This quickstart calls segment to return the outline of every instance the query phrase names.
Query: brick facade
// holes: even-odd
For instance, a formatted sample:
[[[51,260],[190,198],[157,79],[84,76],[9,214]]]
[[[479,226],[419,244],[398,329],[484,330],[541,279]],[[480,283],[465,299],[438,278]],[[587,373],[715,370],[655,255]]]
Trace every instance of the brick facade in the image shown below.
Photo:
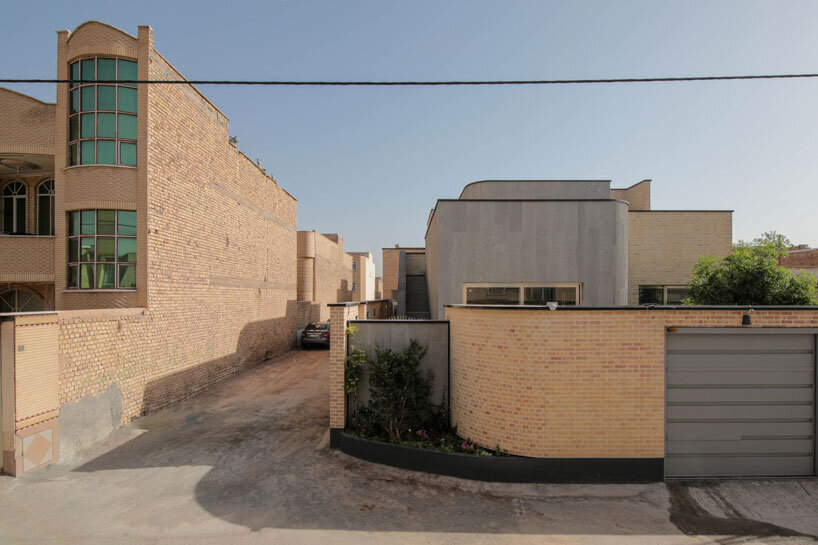
[[[117,207],[137,210],[139,281],[137,292],[114,292],[95,294],[92,305],[142,307],[120,311],[104,310],[60,313],[61,403],[73,402],[114,385],[123,393],[123,422],[200,390],[241,369],[293,347],[295,330],[308,320],[310,306],[296,302],[296,200],[230,142],[226,117],[190,85],[140,86],[139,145],[138,168],[89,167],[69,169],[88,186],[106,186],[104,179],[120,172],[126,193],[120,187],[100,198],[121,202]],[[141,26],[139,40],[133,44],[147,79],[182,79],[178,72],[153,48],[150,28]],[[95,23],[81,26],[69,42],[94,53],[94,43],[115,44],[118,32]],[[85,293],[64,293],[62,309],[82,308],[89,299]],[[66,201],[87,199],[70,191]]]
[[[538,457],[573,458],[660,458],[664,456],[664,419],[665,327],[740,327],[743,310],[663,310],[641,309],[603,310],[562,310],[450,307],[446,310],[450,325],[451,418],[460,435],[491,449],[497,445],[513,454]],[[818,327],[818,310],[755,310],[752,327]]]
[[[691,281],[693,268],[701,256],[709,255],[718,258],[726,256],[732,249],[732,211],[628,211],[628,302],[632,305],[638,304],[638,289],[640,285],[672,285],[683,286]]]
[[[45,304],[47,308],[53,308],[53,286],[47,286],[54,281],[54,238],[50,236],[37,236],[37,190],[42,181],[53,179],[54,130],[56,104],[43,102],[11,90],[0,88],[0,158],[21,160],[37,165],[38,169],[30,171],[24,168],[18,172],[13,168],[0,166],[0,193],[7,183],[17,181],[25,185],[26,199],[26,211],[25,232],[31,236],[10,236],[0,235],[0,292],[10,289],[19,289],[36,294]]]
[[[298,231],[298,259],[297,268],[298,300],[309,301],[317,305],[316,320],[324,321],[329,318],[329,310],[326,305],[331,303],[351,301],[356,298],[352,291],[353,275],[352,265],[353,257],[344,252],[343,237],[336,234],[322,234],[315,231]]]
[[[3,259],[0,268],[0,288],[8,281],[51,282],[51,298],[59,314],[59,404],[79,402],[112,388],[122,393],[122,423],[204,389],[229,375],[294,347],[295,331],[317,317],[316,304],[298,302],[296,287],[296,200],[270,176],[229,142],[228,119],[192,85],[143,85],[138,87],[137,166],[67,165],[68,85],[57,85],[57,105],[41,105],[1,90],[0,108],[24,106],[50,115],[50,142],[28,135],[31,146],[38,145],[51,152],[55,173],[55,237],[0,240],[0,256],[25,254],[26,259]],[[137,290],[67,290],[67,211],[95,208],[137,211]],[[138,39],[103,23],[88,22],[71,32],[58,32],[58,79],[68,78],[68,63],[82,57],[111,55],[138,61],[138,79],[184,80],[177,70],[154,48],[151,27],[139,27]],[[0,131],[0,152],[12,149],[3,138],[11,131]],[[4,125],[17,119],[0,111]]]
[[[397,245],[393,248],[382,248],[382,298],[396,300],[399,280],[399,258],[402,251],[409,253],[425,253],[425,248],[416,248],[400,247]]]
[[[651,180],[644,180],[628,188],[620,189],[610,189],[610,197],[613,199],[619,199],[629,202],[629,210],[651,210]]]

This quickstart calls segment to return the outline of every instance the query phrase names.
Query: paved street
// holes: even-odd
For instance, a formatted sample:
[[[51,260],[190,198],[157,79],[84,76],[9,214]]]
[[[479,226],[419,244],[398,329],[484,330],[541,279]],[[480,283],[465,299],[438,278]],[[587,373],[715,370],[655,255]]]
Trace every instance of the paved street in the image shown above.
[[[515,485],[480,483],[416,473],[370,464],[328,449],[328,351],[293,352],[226,381],[208,391],[127,425],[101,444],[57,465],[19,479],[0,477],[0,542],[18,544],[69,543],[243,544],[248,543],[453,543],[457,544],[506,543],[813,543],[818,532],[818,480],[796,480],[634,485]]]

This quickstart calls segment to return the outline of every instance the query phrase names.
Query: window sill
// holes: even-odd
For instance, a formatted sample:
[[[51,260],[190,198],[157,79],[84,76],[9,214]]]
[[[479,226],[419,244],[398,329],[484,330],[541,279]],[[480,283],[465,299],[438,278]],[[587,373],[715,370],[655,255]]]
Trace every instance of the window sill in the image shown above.
[[[81,168],[98,167],[120,168],[127,169],[137,169],[137,165],[126,165],[104,164],[88,164],[84,165],[75,165],[64,167],[64,171]]]
[[[65,289],[61,292],[66,293],[74,294],[95,293],[136,293],[138,289]]]
[[[4,234],[0,234],[0,238],[55,238],[55,235],[46,235],[24,234],[18,235]]]

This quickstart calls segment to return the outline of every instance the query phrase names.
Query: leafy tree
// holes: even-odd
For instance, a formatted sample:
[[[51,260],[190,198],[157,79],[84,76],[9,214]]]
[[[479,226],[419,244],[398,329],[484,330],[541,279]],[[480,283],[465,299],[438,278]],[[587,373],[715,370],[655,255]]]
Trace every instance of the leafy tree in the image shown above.
[[[689,303],[705,305],[818,305],[818,281],[814,275],[807,273],[795,274],[786,268],[778,266],[779,257],[787,255],[787,248],[791,243],[787,238],[773,231],[769,232],[749,243],[740,241],[726,257],[719,259],[709,256],[701,257],[694,268],[692,281],[689,285]]]
[[[376,360],[372,363],[369,373],[369,385],[370,399],[368,409],[372,422],[384,430],[392,441],[400,441],[411,429],[419,429],[434,417],[435,408],[430,399],[433,381],[433,372],[423,374],[420,369],[420,363],[428,350],[413,338],[408,348],[403,353],[395,352],[388,348],[384,349],[376,348]]]
[[[785,236],[774,231],[764,232],[761,237],[755,238],[750,245],[741,241],[738,243],[742,245],[759,246],[771,245],[783,255],[787,255],[787,250],[792,244],[790,240]]]

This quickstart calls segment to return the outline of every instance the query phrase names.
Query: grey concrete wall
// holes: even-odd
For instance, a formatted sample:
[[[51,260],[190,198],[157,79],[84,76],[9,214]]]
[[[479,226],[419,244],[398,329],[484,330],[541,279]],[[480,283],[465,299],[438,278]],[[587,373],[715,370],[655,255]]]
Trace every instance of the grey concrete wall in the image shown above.
[[[568,282],[582,284],[584,305],[593,306],[625,305],[627,301],[627,204],[620,201],[580,201],[441,201],[427,235],[427,272],[430,282],[431,313],[433,320],[444,316],[443,304],[462,303],[462,288],[464,283],[494,282],[502,283],[519,282],[533,283]]]
[[[466,186],[461,193],[460,199],[602,199],[610,199],[610,181],[600,180],[553,181],[547,180],[521,180],[519,181],[483,181],[475,182]]]
[[[59,454],[62,459],[69,458],[82,448],[108,436],[112,432],[120,427],[122,415],[122,391],[113,383],[105,391],[95,395],[88,395],[75,402],[63,404],[60,408],[60,412],[58,420],[59,432]]]
[[[422,345],[428,347],[428,353],[421,362],[422,371],[431,370],[434,374],[432,400],[434,404],[448,403],[449,328],[447,322],[383,320],[385,321],[351,321],[350,325],[357,327],[358,331],[351,343],[352,347],[364,349],[371,360],[376,358],[375,347],[390,348],[394,351],[403,352],[409,345],[411,339],[415,339]],[[360,387],[358,396],[360,405],[365,405],[369,399],[369,388],[368,381],[365,377]],[[349,414],[353,413],[350,399]]]

